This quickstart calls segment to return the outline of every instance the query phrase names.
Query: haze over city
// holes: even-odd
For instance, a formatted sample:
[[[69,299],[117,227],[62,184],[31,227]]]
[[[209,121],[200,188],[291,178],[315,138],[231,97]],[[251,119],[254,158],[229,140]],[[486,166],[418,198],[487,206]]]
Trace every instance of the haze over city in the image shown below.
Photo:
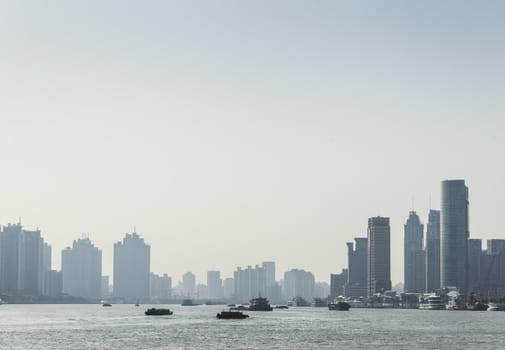
[[[413,207],[426,224],[429,208],[440,209],[440,181],[447,178],[464,178],[469,188],[471,238],[503,238],[500,222],[505,194],[504,129],[504,5],[498,2],[427,1],[396,6],[399,2],[374,3],[321,1],[191,2],[156,2],[156,6],[125,1],[45,3],[0,1],[0,38],[3,43],[0,58],[0,144],[3,180],[0,184],[0,224],[17,223],[19,216],[27,229],[39,228],[53,248],[53,259],[58,267],[61,250],[84,233],[103,251],[103,275],[112,275],[113,244],[135,228],[151,246],[151,271],[171,274],[175,282],[189,269],[202,281],[207,270],[219,270],[225,278],[237,267],[275,260],[279,274],[293,267],[313,271],[317,280],[328,281],[329,275],[347,266],[346,242],[366,234],[367,218],[378,215],[391,217],[392,278],[395,283],[403,280],[403,225]]]

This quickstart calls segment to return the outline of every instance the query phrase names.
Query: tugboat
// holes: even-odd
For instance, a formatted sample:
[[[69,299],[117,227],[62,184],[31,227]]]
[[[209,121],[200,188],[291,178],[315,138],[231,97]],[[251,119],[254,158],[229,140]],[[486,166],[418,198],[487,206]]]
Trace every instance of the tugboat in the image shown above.
[[[173,313],[172,311],[168,309],[164,309],[150,308],[145,311],[145,315],[148,316],[155,316],[168,315],[172,315]]]
[[[330,303],[328,304],[328,308],[329,310],[338,311],[348,311],[351,307],[351,305],[347,303],[342,301],[337,301],[339,302]]]
[[[219,319],[242,319],[249,318],[249,315],[242,313],[244,312],[238,311],[233,311],[229,310],[231,311],[222,311],[222,312],[217,314],[216,317]]]
[[[272,311],[273,309],[269,303],[268,299],[264,298],[260,296],[260,297],[252,299],[250,302],[249,310],[252,311]]]

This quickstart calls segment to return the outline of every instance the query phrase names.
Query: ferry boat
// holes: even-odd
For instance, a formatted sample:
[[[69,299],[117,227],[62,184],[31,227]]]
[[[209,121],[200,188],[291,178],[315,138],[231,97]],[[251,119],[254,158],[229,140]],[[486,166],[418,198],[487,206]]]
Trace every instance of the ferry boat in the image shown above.
[[[260,296],[260,297],[252,299],[250,302],[249,310],[252,311],[272,311],[273,309],[271,305],[269,303],[268,299],[264,298]]]
[[[328,308],[329,310],[338,311],[348,311],[351,307],[351,305],[346,302],[340,301],[336,302],[330,303],[328,304]]]
[[[427,300],[419,305],[419,309],[428,310],[445,310],[446,308],[445,304],[442,301],[440,296],[432,294],[432,295],[428,296]]]
[[[217,314],[216,317],[219,319],[242,319],[249,318],[249,315],[242,313],[244,312],[239,311],[235,311],[229,310],[231,311],[223,311]]]
[[[172,311],[168,309],[164,309],[150,308],[145,311],[145,315],[148,316],[155,316],[168,315],[172,315],[173,313]]]

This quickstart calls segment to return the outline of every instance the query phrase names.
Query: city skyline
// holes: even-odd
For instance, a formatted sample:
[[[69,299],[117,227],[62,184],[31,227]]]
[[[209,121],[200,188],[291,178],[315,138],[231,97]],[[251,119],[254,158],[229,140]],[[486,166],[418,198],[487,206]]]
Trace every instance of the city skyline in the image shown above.
[[[505,168],[503,161],[505,119],[503,22],[500,14],[505,5],[492,0],[492,6],[452,1],[392,2],[285,1],[236,3],[199,1],[189,2],[160,2],[153,6],[127,1],[105,3],[93,1],[43,4],[8,1],[0,3],[0,33],[5,49],[0,61],[0,131],[0,155],[5,168],[0,186],[0,222],[15,222],[21,216],[26,227],[40,227],[53,246],[53,261],[59,266],[59,255],[54,255],[82,233],[88,233],[106,257],[112,256],[112,243],[136,226],[152,245],[172,250],[168,257],[162,250],[152,251],[152,270],[180,275],[189,267],[202,279],[209,267],[229,276],[236,266],[274,259],[282,270],[302,267],[313,272],[319,281],[346,264],[345,250],[336,255],[333,248],[365,234],[367,217],[379,216],[391,217],[392,261],[402,261],[403,224],[414,197],[415,208],[425,225],[430,207],[440,210],[439,181],[444,178],[465,178],[472,189],[470,232],[476,238],[501,238],[499,219],[503,207]],[[403,280],[402,264],[395,264],[391,270],[393,283]],[[112,258],[103,261],[104,272],[112,274]],[[259,244],[262,251],[230,248]]]

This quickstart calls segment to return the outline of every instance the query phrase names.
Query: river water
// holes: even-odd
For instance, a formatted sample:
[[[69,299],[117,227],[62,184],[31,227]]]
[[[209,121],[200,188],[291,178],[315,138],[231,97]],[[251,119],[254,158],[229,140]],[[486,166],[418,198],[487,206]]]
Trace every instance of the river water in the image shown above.
[[[130,305],[114,305],[108,308],[99,305],[0,305],[0,349],[290,349],[480,349],[505,349],[505,312],[431,311],[425,310],[375,309],[352,309],[348,312],[330,311],[325,308],[293,308],[268,312],[249,312],[251,318],[244,320],[218,320],[215,316],[223,306],[202,306],[184,307],[176,305],[168,305],[174,312],[173,316],[147,317],[142,313],[149,305],[137,307]]]

